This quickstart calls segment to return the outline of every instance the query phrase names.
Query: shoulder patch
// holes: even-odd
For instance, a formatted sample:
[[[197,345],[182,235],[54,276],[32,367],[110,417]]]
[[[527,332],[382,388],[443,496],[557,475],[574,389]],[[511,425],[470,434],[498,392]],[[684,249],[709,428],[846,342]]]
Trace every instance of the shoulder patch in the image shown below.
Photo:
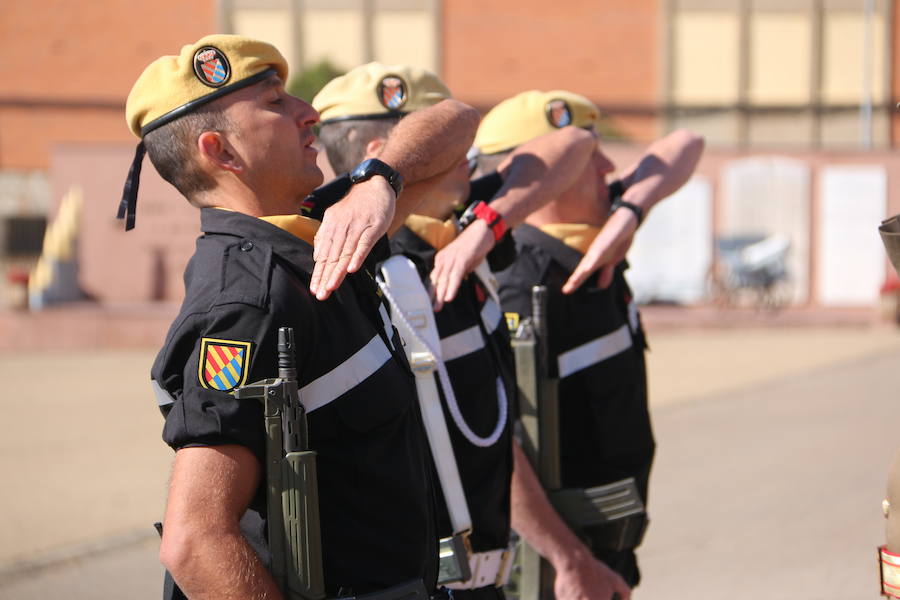
[[[211,338],[202,338],[200,354],[198,376],[200,383],[204,388],[222,391],[230,391],[242,385],[246,382],[252,342],[235,341]]]
[[[514,333],[518,330],[520,319],[519,313],[513,312],[505,312],[504,314],[507,326],[510,332]]]

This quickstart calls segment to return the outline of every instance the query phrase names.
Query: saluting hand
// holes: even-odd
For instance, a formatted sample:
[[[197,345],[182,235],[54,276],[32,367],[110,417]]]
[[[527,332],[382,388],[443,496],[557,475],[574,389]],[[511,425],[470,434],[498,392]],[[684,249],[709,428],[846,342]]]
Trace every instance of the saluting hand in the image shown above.
[[[435,290],[434,311],[440,311],[444,303],[453,301],[458,291],[463,278],[477,267],[494,246],[494,236],[483,219],[476,219],[459,234],[452,242],[436,253],[434,263],[434,267],[430,275],[430,280]]]
[[[309,288],[318,300],[325,300],[339,287],[347,274],[358,270],[376,243],[386,232],[393,218],[396,200],[394,191],[385,178],[378,176],[353,185],[350,191],[343,199],[326,210],[320,227],[315,236],[313,256],[315,264]]]
[[[624,259],[631,245],[638,224],[636,216],[629,210],[616,210],[609,217],[579,263],[562,288],[563,293],[570,294],[579,288],[595,271],[600,270],[598,286],[604,289],[608,287],[612,281],[616,265]]]

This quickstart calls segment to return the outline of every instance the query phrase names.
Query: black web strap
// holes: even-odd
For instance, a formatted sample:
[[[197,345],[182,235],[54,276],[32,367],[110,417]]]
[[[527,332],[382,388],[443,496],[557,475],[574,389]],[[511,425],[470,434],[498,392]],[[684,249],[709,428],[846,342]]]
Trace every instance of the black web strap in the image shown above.
[[[142,165],[145,152],[145,147],[142,140],[136,147],[135,155],[127,176],[117,214],[117,219],[126,219],[125,228],[126,231],[133,229],[135,225],[136,202]]]

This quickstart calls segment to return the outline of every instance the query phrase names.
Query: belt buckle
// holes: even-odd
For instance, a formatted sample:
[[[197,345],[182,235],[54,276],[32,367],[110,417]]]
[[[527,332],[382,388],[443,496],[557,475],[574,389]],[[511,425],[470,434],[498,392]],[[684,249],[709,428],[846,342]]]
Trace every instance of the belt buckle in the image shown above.
[[[417,373],[430,373],[434,371],[437,365],[434,355],[429,352],[426,351],[422,352],[412,352],[409,362],[412,370]]]
[[[501,553],[501,558],[499,568],[495,582],[495,587],[504,587],[508,581],[515,553],[515,548],[508,548]]]
[[[438,584],[454,587],[453,583],[469,581],[472,577],[472,570],[470,558],[471,554],[471,547],[468,539],[469,531],[459,534],[455,534],[450,537],[441,539],[439,549],[439,567]]]

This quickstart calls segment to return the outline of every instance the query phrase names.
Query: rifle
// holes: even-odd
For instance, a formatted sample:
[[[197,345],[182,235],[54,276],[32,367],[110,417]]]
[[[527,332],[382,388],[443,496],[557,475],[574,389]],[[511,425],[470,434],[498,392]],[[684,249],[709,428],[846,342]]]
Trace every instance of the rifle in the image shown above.
[[[559,439],[558,380],[549,378],[547,366],[548,355],[547,290],[546,286],[533,286],[532,291],[532,316],[522,321],[512,339],[519,393],[520,418],[522,427],[520,443],[527,458],[533,466],[545,489],[552,490],[560,488],[559,449]],[[523,600],[539,600],[553,597],[553,569],[538,553],[522,540],[517,554],[515,571],[518,576],[509,586],[508,595]]]
[[[546,286],[533,286],[532,291],[532,317],[521,322],[512,340],[516,363],[522,433],[520,441],[525,454],[534,468],[552,504],[566,524],[591,547],[619,550],[638,546],[646,527],[646,516],[634,477],[604,485],[585,489],[563,488],[561,479],[558,379],[549,377],[547,290]],[[540,600],[553,597],[554,572],[551,565],[522,540],[517,557],[517,580],[507,591],[510,597],[520,600]]]
[[[325,598],[322,559],[316,467],[316,452],[310,450],[305,409],[301,403],[297,380],[293,328],[283,327],[278,330],[278,378],[262,380],[236,389],[234,393],[237,399],[256,399],[263,402],[266,436],[266,466],[269,546],[272,554],[272,575],[288,600],[318,600]]]

